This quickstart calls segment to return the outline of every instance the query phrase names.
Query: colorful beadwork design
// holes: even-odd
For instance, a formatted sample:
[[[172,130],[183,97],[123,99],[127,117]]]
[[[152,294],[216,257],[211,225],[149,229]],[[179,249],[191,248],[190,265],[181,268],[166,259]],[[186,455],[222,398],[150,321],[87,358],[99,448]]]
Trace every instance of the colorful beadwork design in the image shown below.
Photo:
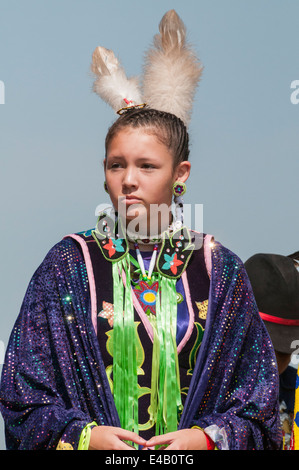
[[[154,316],[156,313],[156,298],[158,291],[159,286],[158,282],[155,282],[151,285],[144,281],[140,281],[134,289],[135,294],[143,309],[147,313],[149,310]]]
[[[173,192],[174,196],[178,196],[176,197],[183,196],[186,192],[186,187],[185,183],[181,182],[175,182],[173,185]]]
[[[181,276],[186,267],[194,249],[194,245],[191,241],[190,231],[184,226],[182,226],[171,234],[167,233],[164,233],[161,249],[157,259],[157,270],[165,277],[177,279]]]
[[[95,230],[92,230],[92,235],[95,240],[100,248],[105,259],[112,261],[117,261],[125,257],[128,251],[128,244],[126,239],[119,236],[118,231],[122,227],[119,227],[117,222],[113,221],[106,213],[102,213],[98,218]]]
[[[164,259],[165,261],[162,267],[162,269],[168,270],[170,269],[173,274],[176,275],[178,270],[177,267],[183,264],[183,261],[179,260],[177,257],[177,253],[173,253],[171,256],[167,254],[164,254]]]
[[[120,253],[124,253],[125,251],[124,247],[123,246],[123,241],[122,239],[118,239],[110,238],[108,242],[105,244],[103,244],[103,249],[107,250],[109,258],[112,258],[115,254],[116,252]]]

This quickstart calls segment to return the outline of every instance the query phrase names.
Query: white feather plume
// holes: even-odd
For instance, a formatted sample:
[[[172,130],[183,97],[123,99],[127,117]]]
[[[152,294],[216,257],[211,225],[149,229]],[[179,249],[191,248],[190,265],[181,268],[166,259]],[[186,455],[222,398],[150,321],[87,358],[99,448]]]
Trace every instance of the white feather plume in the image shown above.
[[[159,28],[160,33],[154,37],[153,47],[150,48],[145,57],[143,89],[143,100],[151,107],[160,110],[172,113],[181,118],[187,126],[191,117],[193,102],[196,89],[202,73],[203,68],[195,53],[186,41],[186,30],[183,22],[174,10],[170,10],[163,17],[160,23]]]
[[[99,46],[95,50],[92,57],[91,71],[95,74],[95,79],[93,87],[94,92],[98,94],[101,98],[117,112],[120,109],[129,106],[140,104],[142,101],[141,95],[139,87],[138,79],[134,77],[128,79],[123,68],[111,50]]]

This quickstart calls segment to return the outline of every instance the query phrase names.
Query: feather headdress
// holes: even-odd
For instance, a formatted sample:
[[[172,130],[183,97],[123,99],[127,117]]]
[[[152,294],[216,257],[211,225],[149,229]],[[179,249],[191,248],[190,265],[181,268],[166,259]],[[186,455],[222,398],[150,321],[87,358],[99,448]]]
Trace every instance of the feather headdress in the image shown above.
[[[137,105],[141,103],[141,94],[139,88],[138,79],[135,77],[128,79],[123,68],[112,51],[99,46],[93,52],[91,69],[96,77],[93,88],[96,93],[117,112],[124,107]]]
[[[190,120],[195,92],[202,73],[203,68],[195,53],[187,42],[185,25],[174,10],[170,10],[163,17],[159,26],[160,33],[154,37],[153,45],[146,54],[144,68],[142,94],[136,78],[128,79],[123,69],[113,52],[101,47],[96,48],[93,54],[91,70],[97,76],[94,85],[94,91],[116,111],[138,105],[144,106],[145,102],[149,107],[174,114],[181,119],[187,127]]]
[[[195,92],[202,72],[202,67],[198,59],[186,40],[186,29],[184,24],[175,11],[171,10],[165,14],[160,23],[159,28],[160,34],[155,35],[153,46],[147,53],[144,70],[143,97],[149,106],[156,109],[169,112],[181,118],[185,124],[189,124]]]

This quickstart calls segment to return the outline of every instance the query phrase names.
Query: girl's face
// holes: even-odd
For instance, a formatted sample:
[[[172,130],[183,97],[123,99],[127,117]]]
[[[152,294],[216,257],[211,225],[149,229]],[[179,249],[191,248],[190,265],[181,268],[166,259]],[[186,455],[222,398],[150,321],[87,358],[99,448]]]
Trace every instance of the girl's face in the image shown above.
[[[186,182],[190,171],[190,162],[182,162],[174,169],[173,162],[173,157],[166,146],[157,140],[155,135],[145,132],[141,129],[127,128],[120,131],[113,137],[108,147],[105,162],[105,174],[108,190],[113,206],[126,221],[126,225],[133,221],[138,222],[140,231],[144,234],[153,233],[156,228],[152,225],[157,223],[157,206],[164,209],[167,205],[167,215],[162,211],[162,226],[160,219],[158,230],[160,231],[167,227],[169,223],[170,214],[169,210],[172,202],[172,186],[175,181]]]

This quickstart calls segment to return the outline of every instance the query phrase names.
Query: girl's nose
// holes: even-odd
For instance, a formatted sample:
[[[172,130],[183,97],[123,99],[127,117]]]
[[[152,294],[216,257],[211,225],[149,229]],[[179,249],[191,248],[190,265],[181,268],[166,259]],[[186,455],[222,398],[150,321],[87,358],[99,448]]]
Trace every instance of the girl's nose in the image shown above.
[[[136,170],[132,168],[128,167],[124,173],[123,180],[123,187],[127,189],[136,188],[138,187],[138,184]]]

